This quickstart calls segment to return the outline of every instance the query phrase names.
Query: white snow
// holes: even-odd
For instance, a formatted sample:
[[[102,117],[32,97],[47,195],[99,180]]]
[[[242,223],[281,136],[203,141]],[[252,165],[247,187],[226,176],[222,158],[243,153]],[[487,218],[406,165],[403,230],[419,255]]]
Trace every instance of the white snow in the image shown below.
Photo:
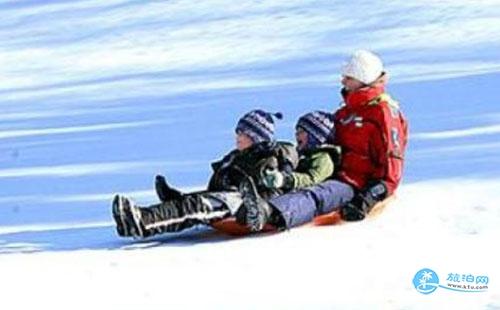
[[[28,177],[65,177],[91,175],[104,174],[112,172],[117,173],[129,173],[133,171],[143,169],[146,167],[167,167],[171,168],[176,167],[188,167],[190,166],[206,164],[206,162],[189,160],[190,161],[180,160],[178,161],[145,161],[123,162],[103,162],[69,165],[63,165],[41,166],[19,168],[5,169],[0,169],[0,179],[5,178]]]
[[[4,131],[0,132],[0,139],[6,139],[22,137],[26,137],[47,135],[51,135],[66,134],[88,132],[99,131],[103,131],[128,128],[139,127],[151,125],[155,123],[150,121],[148,122],[136,122],[116,123],[100,124],[85,126],[75,126],[59,128],[46,128],[23,130],[16,130]]]
[[[5,42],[0,52],[0,85],[13,91],[4,95],[8,98],[60,95],[66,96],[77,95],[81,98],[101,97],[119,99],[128,94],[156,93],[160,90],[154,79],[139,76],[145,72],[167,72],[175,70],[193,70],[202,71],[231,67],[240,67],[299,59],[306,57],[332,55],[337,58],[368,44],[370,49],[403,51],[404,56],[394,59],[397,64],[411,66],[394,69],[399,81],[409,79],[426,80],[447,71],[449,76],[460,76],[486,72],[499,72],[498,61],[484,60],[483,64],[467,59],[457,59],[455,52],[463,53],[478,47],[499,45],[497,30],[499,25],[497,1],[482,1],[472,4],[467,1],[411,1],[387,3],[380,7],[370,2],[342,3],[299,1],[254,2],[237,5],[231,1],[209,0],[202,3],[186,1],[144,3],[140,5],[129,5],[120,1],[86,1],[69,4],[65,1],[48,4],[30,4],[6,11],[0,22],[0,34]],[[173,75],[160,81],[166,91],[177,91],[190,85],[190,89],[215,89],[234,86],[234,79],[244,82],[278,85],[275,79],[247,79],[244,74],[223,78],[207,72],[199,77],[200,84]],[[448,63],[426,61],[435,50],[452,50]],[[302,76],[310,82],[319,81],[324,85],[331,83],[321,71]],[[113,83],[114,76],[139,74],[129,82]],[[344,39],[347,33],[352,33],[350,39]],[[338,60],[331,66],[338,68]]]
[[[500,124],[496,124],[498,125],[483,126],[472,128],[461,129],[444,131],[436,132],[424,132],[420,133],[412,134],[412,139],[443,139],[458,138],[475,136],[484,135],[489,135],[496,134],[500,133]]]
[[[93,233],[83,233],[71,241],[77,243],[72,250],[62,250],[58,238],[72,238],[64,227],[45,227],[54,237],[51,243],[11,243],[3,240],[8,232],[0,232],[0,250],[9,255],[0,255],[2,309],[28,309],[36,307],[55,309],[193,309],[489,309],[500,309],[499,270],[497,266],[500,256],[495,248],[500,236],[500,190],[500,180],[477,180],[458,179],[415,183],[402,186],[395,200],[378,217],[359,223],[326,227],[304,227],[273,235],[238,239],[226,238],[209,231],[198,230],[182,236],[161,238],[137,243],[115,239],[112,223],[96,223],[96,227],[106,227]],[[435,271],[443,281],[448,273],[487,275],[490,279],[488,291],[481,293],[463,293],[440,289],[430,295],[422,295],[413,287],[412,280],[416,272],[424,267]]]
[[[211,0],[144,1],[102,0],[10,1],[0,2],[0,309],[275,309],[500,309],[500,256],[494,251],[500,235],[500,120],[498,87],[500,79],[500,1],[432,0],[385,1],[382,6],[372,1],[290,0],[256,1]],[[188,192],[203,187],[210,174],[209,163],[233,147],[235,120],[254,107],[283,112],[286,118],[277,125],[277,138],[291,140],[296,118],[313,109],[335,110],[338,100],[339,68],[346,55],[361,47],[381,54],[390,77],[390,94],[400,101],[409,121],[411,135],[403,184],[397,198],[379,217],[359,223],[333,227],[299,228],[280,234],[233,239],[203,228],[141,242],[117,238],[108,206],[114,193],[126,193],[142,204],[156,201],[151,182],[154,174],[165,173],[170,183]],[[487,293],[460,293],[441,288],[429,295],[420,294],[411,283],[416,273],[425,267],[434,270],[445,284],[448,273],[489,276]]]

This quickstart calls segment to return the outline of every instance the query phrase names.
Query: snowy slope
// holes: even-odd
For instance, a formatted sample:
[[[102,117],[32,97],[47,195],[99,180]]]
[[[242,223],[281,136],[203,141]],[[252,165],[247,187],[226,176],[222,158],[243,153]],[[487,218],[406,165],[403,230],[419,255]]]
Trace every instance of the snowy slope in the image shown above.
[[[417,183],[404,186],[395,202],[388,207],[380,217],[360,224],[315,228],[304,227],[277,235],[238,239],[226,239],[212,232],[193,232],[180,238],[160,238],[152,241],[136,243],[116,240],[111,224],[61,229],[48,227],[31,234],[27,226],[24,231],[0,235],[1,247],[6,252],[40,251],[30,254],[0,255],[0,273],[8,282],[2,281],[2,302],[9,309],[22,309],[42,304],[60,309],[119,308],[125,309],[150,308],[258,309],[262,308],[277,309],[438,309],[447,308],[470,309],[500,309],[500,298],[497,281],[500,274],[497,264],[500,257],[494,246],[498,239],[500,212],[498,208],[500,181],[477,182],[456,180]],[[459,293],[442,289],[428,296],[419,294],[413,286],[412,279],[416,272],[425,267],[445,275],[452,272],[488,275],[490,280],[488,293]],[[23,240],[33,240],[32,244],[17,243]]]
[[[288,309],[500,309],[498,254],[493,252],[500,234],[500,115],[498,87],[500,80],[500,5],[498,1],[385,1],[383,6],[367,1],[231,1],[227,0],[189,1],[59,1],[4,1],[0,3],[0,281],[0,309],[48,308],[53,309],[125,308]],[[293,125],[298,116],[313,109],[335,110],[340,100],[338,69],[345,56],[356,48],[370,48],[381,54],[391,75],[389,91],[400,101],[410,122],[411,136],[403,185],[395,202],[376,220],[335,227],[296,229],[277,235],[232,240],[200,227],[183,234],[136,242],[115,237],[108,206],[113,193],[127,193],[143,204],[153,202],[152,179],[156,173],[166,174],[169,181],[187,191],[203,187],[210,173],[209,162],[234,147],[234,123],[244,112],[257,107],[283,112],[286,118],[277,124],[279,139],[293,139]],[[479,293],[456,292],[440,288],[429,296],[418,293],[411,280],[423,267],[435,270],[443,284],[449,273],[489,277],[488,291]]]

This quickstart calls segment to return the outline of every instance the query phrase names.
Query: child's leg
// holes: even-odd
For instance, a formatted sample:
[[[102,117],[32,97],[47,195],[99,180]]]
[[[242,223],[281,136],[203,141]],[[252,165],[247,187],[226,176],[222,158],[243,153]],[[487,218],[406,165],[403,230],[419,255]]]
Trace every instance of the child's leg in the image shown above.
[[[347,184],[334,180],[330,180],[302,190],[289,193],[270,199],[269,202],[279,214],[282,221],[278,225],[280,229],[293,227],[301,225],[311,221],[317,215],[330,212],[338,208],[344,203],[353,198],[353,189]]]
[[[157,234],[168,232],[178,232],[199,224],[208,224],[215,220],[219,220],[234,214],[235,210],[241,205],[241,195],[237,192],[203,192],[205,193],[187,194],[178,200],[172,200],[157,204],[147,207],[139,208],[141,215],[141,223],[145,230],[145,236],[151,236]]]
[[[316,201],[317,215],[328,213],[335,210],[339,209],[343,205],[352,199],[354,195],[354,191],[352,187],[346,183],[336,180],[329,180],[315,186],[308,188],[312,193]]]

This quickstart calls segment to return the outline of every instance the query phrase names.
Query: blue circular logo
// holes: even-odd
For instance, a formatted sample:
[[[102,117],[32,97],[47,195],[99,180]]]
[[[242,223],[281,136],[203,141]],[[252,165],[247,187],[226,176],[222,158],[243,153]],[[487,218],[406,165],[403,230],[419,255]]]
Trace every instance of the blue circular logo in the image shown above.
[[[429,294],[433,292],[438,288],[439,284],[439,279],[437,275],[432,269],[424,268],[416,273],[413,279],[413,283],[417,291],[423,294]]]

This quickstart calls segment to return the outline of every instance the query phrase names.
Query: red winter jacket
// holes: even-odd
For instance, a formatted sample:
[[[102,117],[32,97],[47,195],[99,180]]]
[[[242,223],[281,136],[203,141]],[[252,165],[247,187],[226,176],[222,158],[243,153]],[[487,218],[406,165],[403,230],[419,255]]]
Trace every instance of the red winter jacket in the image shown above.
[[[342,162],[338,174],[338,179],[347,183],[359,190],[363,189],[369,180],[383,180],[387,186],[389,194],[393,194],[399,183],[402,175],[404,156],[408,136],[407,123],[399,108],[398,103],[392,100],[384,91],[384,85],[380,85],[364,88],[350,92],[342,91],[345,103],[335,114],[335,132],[334,143],[342,147]]]

